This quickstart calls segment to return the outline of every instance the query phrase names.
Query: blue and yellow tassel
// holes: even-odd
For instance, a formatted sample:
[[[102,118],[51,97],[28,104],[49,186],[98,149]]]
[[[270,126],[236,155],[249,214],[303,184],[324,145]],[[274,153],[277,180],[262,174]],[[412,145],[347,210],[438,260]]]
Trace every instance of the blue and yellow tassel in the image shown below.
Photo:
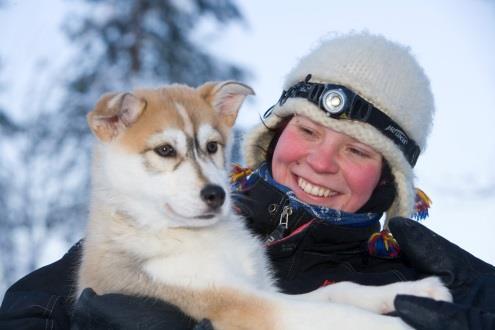
[[[383,258],[395,258],[399,255],[400,251],[399,245],[390,232],[386,228],[380,232],[372,234],[368,241],[368,251],[370,255]],[[418,220],[422,220],[429,216],[429,209],[432,203],[431,199],[427,196],[425,192],[418,188],[415,188],[416,192],[415,203],[415,211],[411,217]]]
[[[418,188],[414,188],[416,189],[415,206],[415,211],[413,215],[412,216],[413,219],[419,220],[423,220],[429,216],[429,207],[430,209],[432,203],[431,199],[427,196],[425,192]]]

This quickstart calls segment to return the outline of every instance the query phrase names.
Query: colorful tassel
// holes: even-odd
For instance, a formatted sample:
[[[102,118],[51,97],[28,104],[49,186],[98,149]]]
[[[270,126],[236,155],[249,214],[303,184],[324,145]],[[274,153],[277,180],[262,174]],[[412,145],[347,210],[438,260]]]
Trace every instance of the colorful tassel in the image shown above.
[[[238,164],[232,164],[231,174],[230,175],[230,179],[231,187],[233,191],[241,191],[245,189],[246,187],[247,178],[252,172],[253,171],[249,168],[244,168],[242,167]]]
[[[429,216],[429,209],[431,206],[432,202],[430,198],[420,189],[418,188],[414,188],[416,189],[415,206],[415,211],[412,216],[412,218],[419,220],[423,220]]]
[[[375,233],[369,238],[368,243],[368,250],[370,255],[382,258],[396,258],[400,252],[400,248],[397,242],[392,235],[388,230],[382,230],[381,232]]]

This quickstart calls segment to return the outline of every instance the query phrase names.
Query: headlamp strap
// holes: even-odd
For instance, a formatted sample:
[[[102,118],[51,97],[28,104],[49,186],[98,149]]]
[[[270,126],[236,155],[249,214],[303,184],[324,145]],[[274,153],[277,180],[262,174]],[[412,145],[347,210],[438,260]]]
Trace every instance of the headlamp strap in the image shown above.
[[[336,119],[342,119],[355,120],[367,123],[374,127],[391,140],[401,149],[410,165],[414,167],[421,150],[414,140],[409,137],[401,127],[386,114],[377,108],[357,94],[345,87],[340,85],[313,83],[309,82],[312,75],[308,74],[304,81],[299,82],[283,92],[277,103],[281,106],[290,98],[298,97],[306,99],[316,105],[329,116]],[[326,106],[323,99],[326,93],[337,89],[341,93],[345,94],[347,100],[342,108],[339,112],[331,112]],[[272,113],[273,107],[265,112],[264,119]]]

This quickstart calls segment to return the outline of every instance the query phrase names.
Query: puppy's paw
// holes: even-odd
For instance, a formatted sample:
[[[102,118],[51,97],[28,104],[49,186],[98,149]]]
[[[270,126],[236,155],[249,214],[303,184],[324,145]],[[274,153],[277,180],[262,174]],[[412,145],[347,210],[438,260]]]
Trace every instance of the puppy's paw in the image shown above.
[[[429,277],[417,281],[399,282],[388,285],[383,287],[387,293],[381,297],[378,312],[384,314],[392,312],[395,310],[394,306],[394,302],[396,295],[410,295],[429,298],[436,300],[440,300],[450,302],[452,301],[452,295],[442,282],[438,277]]]
[[[408,294],[417,296],[430,298],[436,300],[451,302],[453,298],[449,290],[442,282],[439,277],[429,277],[413,282],[409,292],[405,292],[402,294]]]

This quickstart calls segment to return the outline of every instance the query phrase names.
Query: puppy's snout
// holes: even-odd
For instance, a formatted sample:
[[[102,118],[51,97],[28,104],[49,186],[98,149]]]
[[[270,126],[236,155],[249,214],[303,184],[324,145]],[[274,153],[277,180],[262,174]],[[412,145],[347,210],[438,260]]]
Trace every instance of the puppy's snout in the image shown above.
[[[217,209],[222,206],[225,200],[225,192],[223,188],[217,185],[209,184],[208,184],[201,190],[200,195],[202,200],[212,209]]]

